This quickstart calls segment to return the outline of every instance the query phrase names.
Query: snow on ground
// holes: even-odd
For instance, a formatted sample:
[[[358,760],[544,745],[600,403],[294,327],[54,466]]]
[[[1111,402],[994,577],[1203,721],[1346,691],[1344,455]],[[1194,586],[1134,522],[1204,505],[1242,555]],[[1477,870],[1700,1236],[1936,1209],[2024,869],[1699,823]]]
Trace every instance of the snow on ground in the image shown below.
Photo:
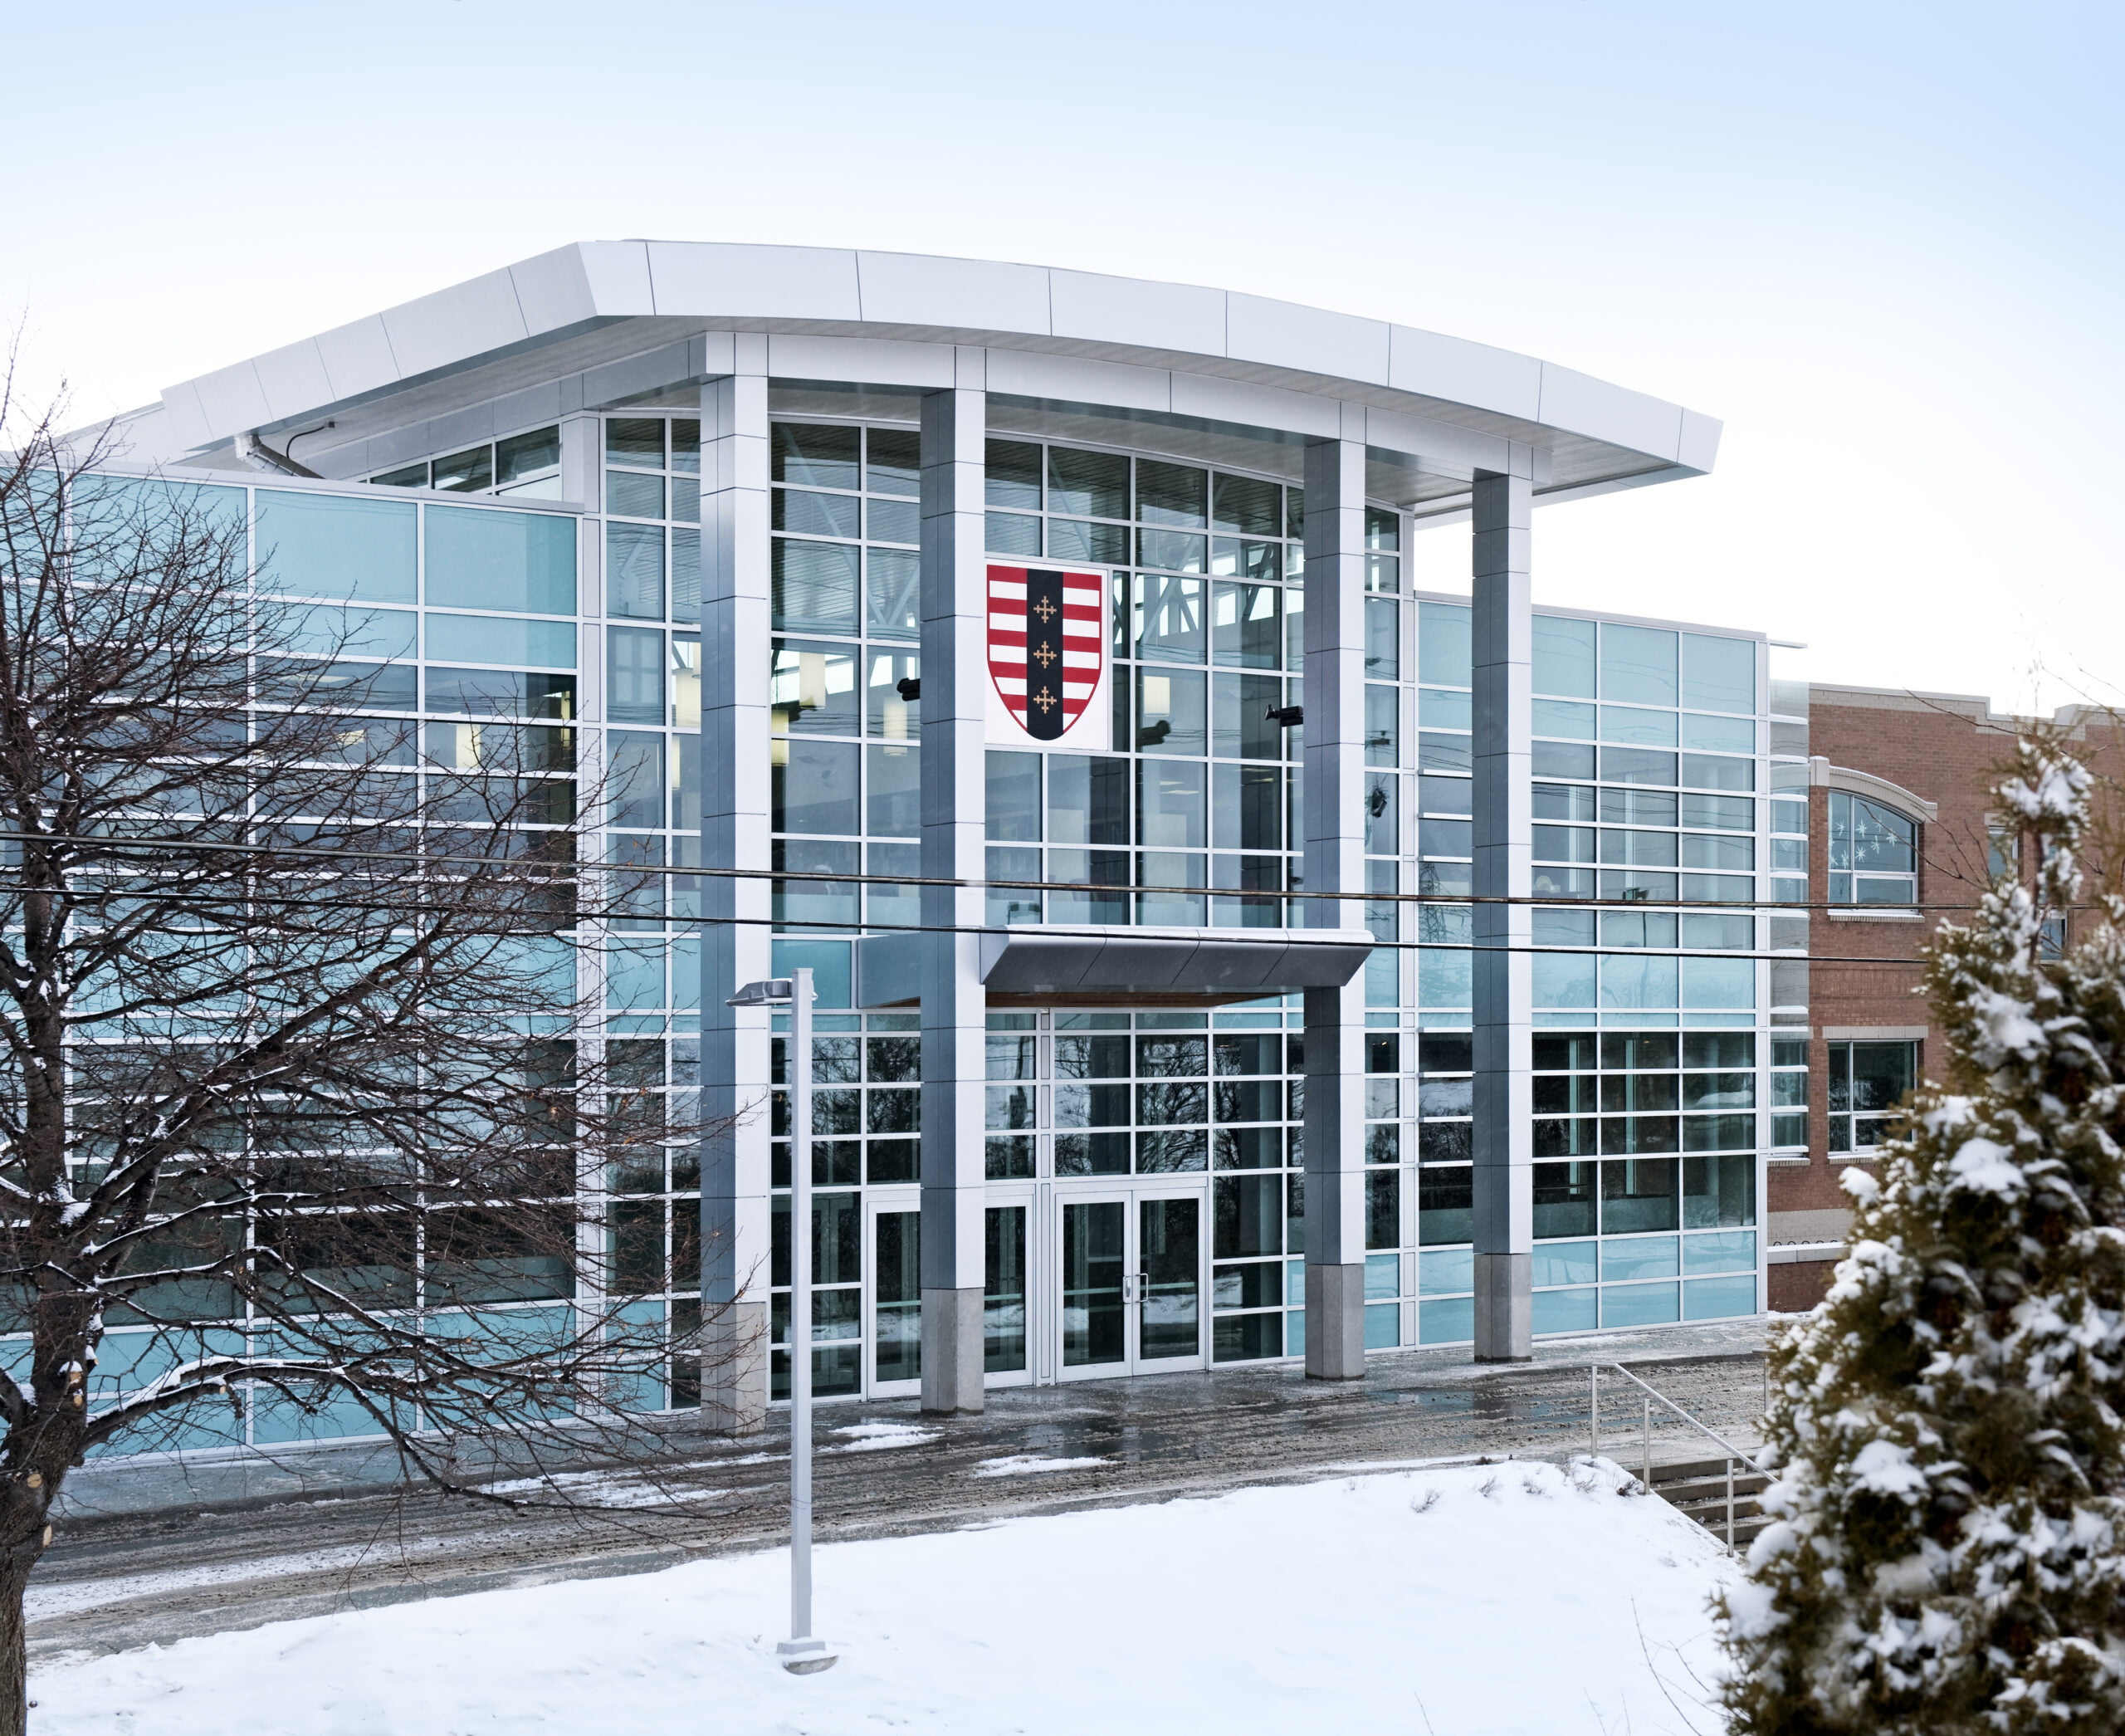
[[[829,1433],[842,1439],[838,1444],[829,1443],[818,1450],[823,1452],[843,1453],[901,1449],[923,1445],[940,1438],[940,1430],[913,1425],[887,1422],[870,1422],[835,1428]]]
[[[1519,1463],[1438,1468],[1002,1523],[981,1529],[820,1547],[815,1555],[820,1629],[843,1648],[838,1666],[818,1676],[788,1675],[772,1656],[788,1607],[784,1553],[707,1560],[652,1574],[558,1583],[336,1614],[38,1669],[32,1679],[35,1736],[213,1736],[241,1727],[287,1736],[490,1736],[618,1729],[710,1729],[725,1736],[869,1736],[896,1729],[936,1736],[1163,1736],[1188,1729],[1238,1736],[1336,1728],[1433,1736],[1609,1736],[1718,1729],[1700,1702],[1713,1659],[1705,1600],[1729,1566],[1716,1543],[1610,1466]]]
[[[1109,1464],[1110,1460],[1103,1455],[1083,1457],[1055,1458],[1035,1455],[1012,1455],[979,1460],[970,1474],[975,1477],[986,1478],[1035,1475],[1090,1469]]]

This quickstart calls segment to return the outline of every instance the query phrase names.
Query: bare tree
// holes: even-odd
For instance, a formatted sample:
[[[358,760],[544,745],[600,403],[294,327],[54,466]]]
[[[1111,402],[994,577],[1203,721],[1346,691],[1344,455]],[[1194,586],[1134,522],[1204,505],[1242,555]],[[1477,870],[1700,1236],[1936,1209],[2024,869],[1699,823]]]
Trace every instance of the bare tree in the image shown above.
[[[579,1034],[575,953],[633,893],[603,909],[578,858],[580,768],[570,721],[426,725],[455,733],[423,759],[413,720],[377,716],[391,666],[335,656],[320,610],[276,597],[229,490],[109,475],[110,452],[59,437],[53,413],[22,417],[0,386],[10,452],[0,463],[0,1314],[12,1378],[0,1379],[0,1733],[25,1728],[24,1592],[69,1472],[99,1448],[162,1446],[254,1409],[388,1437],[409,1473],[462,1489],[464,1463],[584,1463],[642,1443],[638,1394],[672,1354],[662,1321],[639,1324],[628,1293],[666,1288],[661,1237],[648,1260],[607,1222],[601,1196],[692,1135]]]

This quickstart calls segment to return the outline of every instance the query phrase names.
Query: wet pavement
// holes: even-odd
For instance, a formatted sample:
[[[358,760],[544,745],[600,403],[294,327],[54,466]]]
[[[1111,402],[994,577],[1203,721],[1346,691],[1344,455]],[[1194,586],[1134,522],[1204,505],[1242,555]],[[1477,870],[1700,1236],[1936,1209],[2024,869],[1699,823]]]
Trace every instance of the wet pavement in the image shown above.
[[[1463,1347],[1375,1355],[1362,1383],[1311,1383],[1292,1365],[991,1391],[979,1417],[924,1418],[915,1399],[821,1403],[815,1427],[815,1534],[824,1541],[949,1529],[1014,1516],[1210,1494],[1237,1487],[1382,1470],[1412,1462],[1475,1456],[1562,1459],[1590,1450],[1589,1363],[1619,1362],[1737,1446],[1753,1446],[1764,1398],[1761,1319],[1545,1342],[1532,1365],[1477,1368]],[[32,1582],[32,1655],[116,1649],[342,1609],[569,1577],[640,1572],[711,1554],[775,1547],[787,1538],[787,1414],[777,1411],[763,1433],[741,1440],[700,1435],[672,1463],[567,1476],[511,1492],[542,1504],[527,1511],[408,1490],[69,1521]],[[1634,1469],[1644,1451],[1643,1394],[1619,1375],[1603,1377],[1603,1451]],[[1653,1433],[1655,1462],[1702,1457],[1717,1450],[1679,1421],[1663,1415]]]

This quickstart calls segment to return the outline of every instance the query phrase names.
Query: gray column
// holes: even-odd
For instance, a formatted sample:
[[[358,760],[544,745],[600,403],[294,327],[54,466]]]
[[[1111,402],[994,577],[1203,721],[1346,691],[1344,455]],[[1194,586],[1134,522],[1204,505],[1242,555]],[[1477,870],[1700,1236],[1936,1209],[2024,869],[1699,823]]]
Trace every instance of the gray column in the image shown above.
[[[1364,892],[1364,499],[1365,447],[1360,438],[1310,442],[1305,458],[1304,885],[1307,892]],[[1364,1373],[1364,972],[1340,990],[1309,990],[1305,995],[1306,1372],[1310,1379],[1359,1379]],[[1305,926],[1314,928],[1361,927],[1361,902],[1304,900]]]
[[[931,1414],[978,1413],[984,1406],[984,1109],[985,996],[979,977],[978,933],[985,912],[982,890],[928,885],[922,889],[921,1056],[921,1410]],[[925,878],[979,881],[984,871],[985,764],[984,351],[957,350],[957,387],[923,399],[921,441],[921,868]]]
[[[1525,1361],[1531,1356],[1531,915],[1527,902],[1531,892],[1530,521],[1532,485],[1527,477],[1478,472],[1473,484],[1473,890],[1474,1204],[1475,1360],[1483,1362]]]
[[[770,1268],[769,1016],[765,1010],[741,1011],[723,1005],[739,985],[770,976],[769,883],[765,878],[705,878],[701,1083],[701,1087],[704,1358],[701,1401],[713,1427],[742,1435],[763,1427],[767,1406]],[[764,871],[770,867],[769,429],[765,338],[736,335],[737,373],[703,388],[702,822],[704,861],[713,865]]]

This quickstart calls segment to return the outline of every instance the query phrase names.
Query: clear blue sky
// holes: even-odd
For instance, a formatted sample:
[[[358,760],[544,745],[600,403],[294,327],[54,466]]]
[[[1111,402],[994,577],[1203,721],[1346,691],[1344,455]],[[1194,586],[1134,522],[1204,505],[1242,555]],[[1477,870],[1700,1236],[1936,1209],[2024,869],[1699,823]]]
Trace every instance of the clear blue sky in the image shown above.
[[[1727,438],[1714,477],[1537,515],[1537,597],[1716,622],[1808,641],[1814,677],[1978,692],[2014,707],[2125,688],[2125,538],[2119,531],[2121,68],[2125,13],[2113,6],[1221,3],[552,6],[536,0],[173,8],[127,4],[12,9],[11,188],[0,248],[0,314],[27,320],[29,389],[69,376],[81,418],[149,400],[161,385],[571,239],[644,235],[853,245],[1013,258],[1234,287],[1415,323],[1551,358],[1723,417]]]

